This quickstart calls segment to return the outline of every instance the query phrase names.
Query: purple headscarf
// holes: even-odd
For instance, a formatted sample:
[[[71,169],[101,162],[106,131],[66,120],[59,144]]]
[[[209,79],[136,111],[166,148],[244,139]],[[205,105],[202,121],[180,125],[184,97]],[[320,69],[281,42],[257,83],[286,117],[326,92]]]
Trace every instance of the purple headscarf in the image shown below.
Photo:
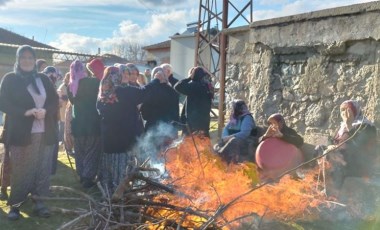
[[[87,75],[86,71],[82,62],[78,60],[75,61],[70,64],[70,78],[69,87],[70,91],[73,95],[75,98],[78,89],[79,81],[87,76]]]
[[[232,125],[236,125],[238,120],[242,117],[248,114],[250,114],[250,112],[246,104],[243,100],[239,99],[235,99],[232,103],[232,109],[229,123]]]

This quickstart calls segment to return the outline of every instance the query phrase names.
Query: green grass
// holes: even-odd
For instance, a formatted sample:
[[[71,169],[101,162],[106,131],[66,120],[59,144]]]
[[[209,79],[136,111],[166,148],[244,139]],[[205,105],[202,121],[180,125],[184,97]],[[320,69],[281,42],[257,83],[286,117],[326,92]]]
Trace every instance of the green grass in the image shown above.
[[[29,199],[22,205],[21,210],[22,218],[16,221],[9,221],[7,218],[7,214],[10,208],[6,205],[6,201],[0,201],[0,229],[5,229],[10,230],[15,229],[30,229],[47,230],[56,229],[63,224],[75,218],[77,215],[63,214],[59,212],[52,212],[51,218],[42,218],[38,217],[33,214],[33,202]],[[86,191],[82,189],[74,170],[70,166],[66,153],[62,151],[59,154],[59,160],[56,175],[52,176],[51,184],[52,186],[56,185],[69,187],[89,193],[97,193],[96,187]],[[88,208],[87,203],[82,201],[45,201],[46,205],[51,208],[55,207],[68,209],[83,208]],[[80,198],[76,195],[67,193],[68,192],[53,192],[53,197],[71,197]],[[73,157],[71,161],[75,166]]]

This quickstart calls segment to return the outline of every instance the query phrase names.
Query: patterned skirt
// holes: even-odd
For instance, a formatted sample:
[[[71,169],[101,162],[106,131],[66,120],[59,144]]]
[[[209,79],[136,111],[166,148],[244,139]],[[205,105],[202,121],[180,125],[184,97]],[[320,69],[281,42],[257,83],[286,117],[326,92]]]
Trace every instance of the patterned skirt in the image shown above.
[[[96,177],[98,172],[99,161],[101,150],[101,146],[100,137],[96,136],[86,136],[84,137],[77,137],[74,139],[75,161],[77,173],[82,181],[87,180],[93,181]]]
[[[43,139],[43,133],[37,133],[35,134],[31,134],[31,144],[27,146],[10,146],[10,160],[12,167],[10,180],[11,190],[8,204],[12,206],[20,206],[26,199],[28,194],[30,193],[37,196],[49,196],[50,178],[52,163],[53,145],[45,146]]]
[[[4,153],[0,170],[0,181],[1,187],[2,189],[6,189],[9,185],[10,187],[10,172],[11,168],[10,164],[9,147],[10,146],[4,145]]]
[[[108,196],[112,196],[113,193],[122,180],[126,177],[127,173],[127,166],[134,162],[134,158],[129,155],[131,154],[125,153],[102,153],[101,164],[99,172],[101,184],[105,191],[109,192]]]

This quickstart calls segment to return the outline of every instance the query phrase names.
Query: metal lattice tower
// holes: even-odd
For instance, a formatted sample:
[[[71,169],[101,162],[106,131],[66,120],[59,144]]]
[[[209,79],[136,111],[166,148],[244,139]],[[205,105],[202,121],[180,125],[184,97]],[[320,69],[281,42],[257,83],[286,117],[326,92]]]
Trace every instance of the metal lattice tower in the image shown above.
[[[234,0],[200,0],[199,10],[198,27],[195,60],[195,65],[203,66],[209,70],[214,76],[218,76],[219,84],[219,105],[218,128],[218,132],[220,136],[224,123],[224,112],[225,90],[226,58],[228,40],[223,30],[236,26],[240,26],[252,23],[252,15],[253,5],[252,0]],[[236,7],[237,3],[239,3],[240,8]]]

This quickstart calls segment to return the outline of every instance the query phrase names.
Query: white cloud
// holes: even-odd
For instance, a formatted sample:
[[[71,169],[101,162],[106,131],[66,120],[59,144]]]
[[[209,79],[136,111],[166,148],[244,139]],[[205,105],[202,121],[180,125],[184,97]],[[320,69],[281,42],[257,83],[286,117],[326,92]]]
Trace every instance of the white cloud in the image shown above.
[[[177,32],[182,33],[186,28],[186,23],[197,21],[199,1],[188,0],[143,0],[90,0],[86,1],[68,0],[62,1],[40,0],[17,0],[0,0],[0,14],[4,13],[1,18],[1,23],[9,27],[13,25],[29,25],[34,26],[35,22],[41,22],[40,27],[45,28],[48,33],[54,30],[48,27],[54,25],[68,29],[60,30],[65,32],[58,35],[49,35],[56,40],[48,43],[63,50],[91,53],[96,53],[99,46],[103,52],[108,52],[112,50],[112,45],[127,42],[137,42],[143,45],[148,45],[164,41]],[[328,2],[324,0],[276,0],[268,1],[260,0],[259,3],[266,6],[260,10],[254,10],[253,15],[254,20],[259,20],[296,14],[327,8],[358,3],[369,2],[369,0],[333,0]],[[92,37],[98,35],[91,32],[91,36],[76,31],[88,31],[88,29],[96,27],[98,29],[102,28],[103,39]],[[81,11],[86,12],[86,17],[76,14],[75,15],[65,14],[67,10],[70,13],[72,8],[79,10],[79,6]],[[43,11],[51,8],[49,19],[43,19]],[[22,20],[20,16],[13,14],[20,13],[33,12]],[[99,22],[106,22],[108,18],[112,18],[113,22],[109,24]],[[118,6],[119,10],[110,9],[109,5]],[[167,2],[176,2],[174,6],[167,4]],[[156,3],[159,1],[163,4],[150,5]],[[258,9],[259,5],[254,5],[254,9]],[[269,3],[274,6],[271,10]],[[109,35],[104,38],[104,33]],[[108,7],[96,7],[104,5]],[[7,15],[6,12],[14,12]]]
[[[62,33],[64,34],[60,34],[58,40],[50,43],[48,44],[50,45],[57,48],[67,51],[75,52],[90,53],[97,53],[98,46],[99,47],[101,47],[103,42],[102,39],[88,37],[70,33]]]
[[[314,11],[318,10],[331,8],[341,6],[361,3],[370,2],[374,0],[334,0],[328,2],[324,0],[312,0],[314,1],[306,0],[298,0],[282,5],[280,10],[253,10],[253,19],[254,21],[273,18],[292,15],[297,14]],[[279,2],[282,0],[277,0],[275,1]]]
[[[173,4],[184,3],[188,1],[186,0],[140,0],[138,1],[142,3],[143,4],[149,4],[153,6],[158,6],[164,4]]]
[[[158,5],[155,0],[106,0],[108,1],[100,0],[88,0],[84,1],[72,0],[59,1],[55,0],[54,1],[50,0],[0,0],[0,6],[7,9],[34,9],[38,10],[53,9],[59,9],[60,7],[91,6],[91,7],[98,6],[127,6],[131,8],[140,9],[144,9],[152,7],[151,9],[174,9],[177,7],[183,7],[184,5],[191,6],[198,6],[197,1],[189,0],[160,0]]]
[[[80,52],[91,53],[96,53],[99,46],[103,52],[109,52],[112,50],[112,46],[116,44],[121,44],[127,42],[135,42],[144,45],[161,42],[170,39],[168,38],[177,32],[182,33],[186,28],[186,23],[188,23],[188,18],[192,18],[196,17],[196,10],[184,11],[173,11],[168,13],[151,15],[147,22],[143,27],[130,20],[122,21],[118,26],[117,30],[114,31],[112,37],[104,39],[100,39],[69,33],[60,34],[56,41],[49,43],[52,46],[63,50]],[[179,32],[178,28],[184,28]]]
[[[289,2],[289,0],[269,0],[271,1],[265,0],[260,0],[259,3],[261,5],[274,5],[285,4]]]

